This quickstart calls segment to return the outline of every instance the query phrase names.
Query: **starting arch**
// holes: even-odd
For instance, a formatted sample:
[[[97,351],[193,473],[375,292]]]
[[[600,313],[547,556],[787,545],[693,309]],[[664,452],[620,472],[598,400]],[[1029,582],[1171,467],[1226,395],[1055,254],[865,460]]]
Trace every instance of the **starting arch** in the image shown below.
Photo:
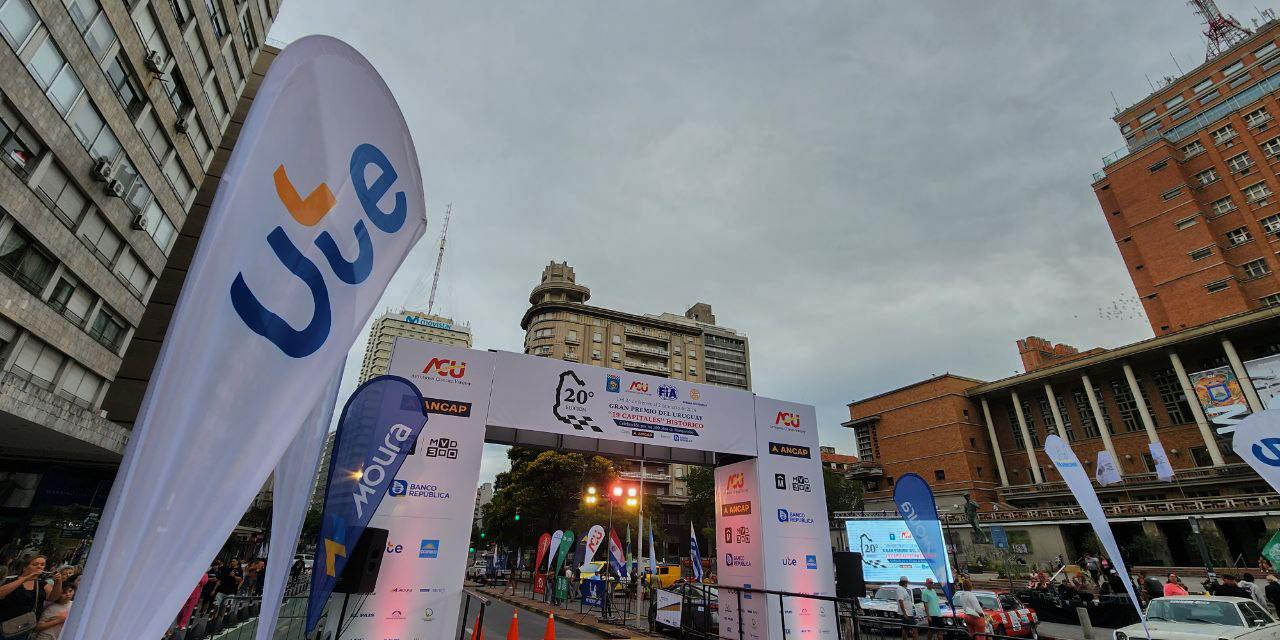
[[[814,407],[757,396],[745,391],[509,352],[481,351],[398,337],[394,345],[388,373],[411,380],[423,394],[430,419],[370,524],[390,531],[376,590],[350,622],[348,637],[369,639],[398,638],[445,639],[455,632],[484,442],[596,453],[607,456],[712,466],[721,453],[742,461],[716,468],[717,575],[721,584],[834,596],[834,576]],[[737,639],[738,615],[752,640],[784,639],[780,619],[765,612],[779,610],[776,598],[745,598],[740,613],[733,601],[720,602],[721,637]],[[835,612],[823,604],[796,605],[784,612],[788,637],[835,638]]]

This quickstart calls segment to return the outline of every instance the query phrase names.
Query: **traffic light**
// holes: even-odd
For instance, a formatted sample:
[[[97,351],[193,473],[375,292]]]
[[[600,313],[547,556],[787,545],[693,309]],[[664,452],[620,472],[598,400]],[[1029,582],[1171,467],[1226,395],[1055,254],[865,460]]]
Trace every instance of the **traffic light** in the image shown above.
[[[483,539],[487,538],[486,537],[486,532],[483,532],[483,530],[480,534],[480,538]]]
[[[475,548],[473,547],[469,547],[469,553],[475,553]]]
[[[521,519],[521,515],[517,510],[514,515],[514,521],[518,522]]]

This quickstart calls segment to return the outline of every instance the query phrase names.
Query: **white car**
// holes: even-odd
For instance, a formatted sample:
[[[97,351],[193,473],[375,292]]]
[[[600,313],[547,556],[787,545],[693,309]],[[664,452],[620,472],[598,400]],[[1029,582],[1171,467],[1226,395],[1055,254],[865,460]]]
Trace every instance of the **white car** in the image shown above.
[[[302,560],[306,569],[308,570],[312,569],[314,562],[314,555],[307,553],[300,553],[295,555],[295,562],[298,560]]]
[[[1152,599],[1146,610],[1147,625],[1153,640],[1280,640],[1280,625],[1271,614],[1250,599],[1220,596],[1174,596]],[[1143,625],[1139,623],[1113,631],[1113,640],[1146,639]]]
[[[467,577],[474,579],[477,579],[485,576],[488,571],[488,561],[481,559],[476,561],[467,571]]]

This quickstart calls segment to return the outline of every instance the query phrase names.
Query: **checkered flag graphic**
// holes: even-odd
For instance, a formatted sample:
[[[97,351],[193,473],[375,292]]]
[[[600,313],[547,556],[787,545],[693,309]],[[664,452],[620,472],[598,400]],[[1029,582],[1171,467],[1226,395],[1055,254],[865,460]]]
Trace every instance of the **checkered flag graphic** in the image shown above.
[[[553,415],[562,422],[571,426],[576,430],[582,431],[588,428],[597,433],[602,433],[603,429],[595,424],[590,416],[580,416],[572,413],[562,412],[561,403],[565,393],[566,381],[583,388],[586,384],[574,371],[568,370],[561,373],[559,377],[559,382],[556,389],[556,400],[553,406]]]

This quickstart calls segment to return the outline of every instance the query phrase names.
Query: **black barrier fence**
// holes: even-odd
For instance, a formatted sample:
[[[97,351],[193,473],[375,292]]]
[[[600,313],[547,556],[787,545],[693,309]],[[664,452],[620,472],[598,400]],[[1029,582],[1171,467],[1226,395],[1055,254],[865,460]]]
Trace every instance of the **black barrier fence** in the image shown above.
[[[650,621],[655,630],[685,638],[701,640],[721,637],[719,614],[722,609],[722,598],[732,598],[739,613],[743,610],[743,600],[759,596],[764,597],[767,603],[762,612],[767,625],[779,620],[783,638],[801,637],[801,629],[788,629],[786,612],[828,604],[834,617],[837,640],[1024,640],[1039,638],[1034,625],[1029,625],[1022,636],[995,635],[986,616],[942,615],[928,622],[912,620],[907,621],[895,614],[885,615],[861,610],[858,600],[844,598],[704,583],[682,583],[664,591],[679,594],[679,627],[665,625],[660,622],[661,603],[651,598]],[[748,622],[739,614],[736,621],[737,630],[730,629],[728,637],[748,638]],[[673,613],[674,603],[666,606],[668,615]]]
[[[185,626],[172,626],[164,635],[163,640],[251,640],[255,637],[263,604],[261,596],[227,596],[208,608],[198,607]],[[305,633],[306,613],[310,580],[309,571],[290,579],[281,603],[273,638],[277,640],[332,640],[335,634],[324,629],[325,619],[323,614],[317,632],[309,636]]]
[[[490,600],[468,589],[463,589],[464,603],[458,627],[458,640],[465,640],[465,638],[483,638],[484,613],[487,608],[491,604]],[[469,628],[467,625],[473,606],[477,613],[473,628]]]

